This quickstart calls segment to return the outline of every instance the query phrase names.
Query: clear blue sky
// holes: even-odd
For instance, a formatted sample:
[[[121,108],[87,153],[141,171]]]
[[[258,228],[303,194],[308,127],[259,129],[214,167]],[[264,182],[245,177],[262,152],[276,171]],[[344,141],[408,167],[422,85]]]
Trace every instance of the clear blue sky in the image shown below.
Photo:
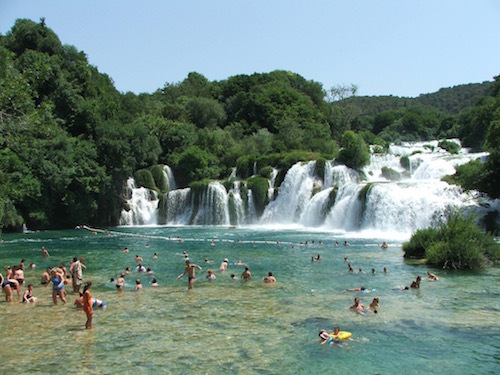
[[[325,89],[338,84],[358,84],[358,95],[380,95],[413,96],[460,84],[490,81],[500,73],[500,0],[289,0],[145,0],[0,0],[0,34],[7,34],[17,18],[28,18],[37,22],[45,16],[47,26],[55,31],[63,43],[73,45],[87,54],[89,62],[111,77],[119,91],[152,92],[169,83],[181,82],[193,70],[212,80],[222,80],[234,75],[267,72],[277,69],[293,71],[307,79],[322,83]]]

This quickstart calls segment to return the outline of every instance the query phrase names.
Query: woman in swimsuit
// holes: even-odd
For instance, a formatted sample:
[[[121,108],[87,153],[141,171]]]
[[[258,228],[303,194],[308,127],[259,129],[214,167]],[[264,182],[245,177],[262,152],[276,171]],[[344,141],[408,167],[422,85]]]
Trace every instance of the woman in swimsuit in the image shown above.
[[[23,296],[23,303],[35,303],[37,300],[37,298],[33,296],[33,285],[29,283],[28,288],[24,293]]]
[[[66,303],[64,285],[64,279],[62,270],[54,269],[51,273],[51,279],[53,286],[53,301],[56,306],[57,304],[57,297],[59,296],[64,304]]]
[[[92,302],[92,296],[90,292],[90,289],[92,284],[91,282],[87,282],[84,286],[83,293],[83,309],[87,316],[86,326],[85,324],[86,329],[91,329],[92,327],[92,319],[93,315]]]

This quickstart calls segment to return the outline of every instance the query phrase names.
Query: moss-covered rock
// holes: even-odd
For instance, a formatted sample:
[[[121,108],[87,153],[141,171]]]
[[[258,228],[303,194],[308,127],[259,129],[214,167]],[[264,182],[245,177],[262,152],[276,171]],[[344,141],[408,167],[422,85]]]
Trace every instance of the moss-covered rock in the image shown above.
[[[266,206],[269,202],[268,193],[269,184],[267,179],[259,176],[255,177],[252,177],[247,180],[247,186],[252,192],[253,197],[256,210],[258,216],[261,216]]]
[[[156,186],[157,187],[159,192],[163,194],[168,192],[169,188],[167,179],[165,177],[164,168],[163,170],[164,165],[155,165],[150,168],[150,170],[152,175]]]
[[[387,167],[382,167],[382,176],[389,180],[393,181],[397,181],[401,179],[401,174],[391,168]]]
[[[157,185],[156,187],[155,181],[152,174],[150,170],[146,169],[139,169],[141,170],[137,170],[134,174],[134,178],[136,185],[147,188],[153,190],[158,190]]]

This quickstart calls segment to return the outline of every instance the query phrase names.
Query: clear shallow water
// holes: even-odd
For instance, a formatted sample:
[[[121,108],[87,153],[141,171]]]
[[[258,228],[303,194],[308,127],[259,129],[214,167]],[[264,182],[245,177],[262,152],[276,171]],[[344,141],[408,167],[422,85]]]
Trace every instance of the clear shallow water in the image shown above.
[[[451,273],[433,269],[442,279],[437,283],[425,279],[426,266],[404,262],[399,241],[388,240],[390,248],[385,252],[379,248],[380,239],[296,230],[235,229],[206,227],[171,227],[115,228],[109,236],[81,230],[44,232],[19,235],[1,235],[4,242],[0,243],[0,265],[14,265],[24,258],[37,264],[35,270],[25,270],[26,282],[35,284],[34,294],[40,300],[34,305],[0,302],[1,321],[0,354],[1,372],[14,371],[25,373],[166,373],[247,374],[316,374],[320,372],[359,374],[441,373],[450,374],[495,374],[500,368],[500,268],[494,267],[479,273]],[[93,281],[92,295],[107,302],[107,310],[96,310],[93,331],[84,330],[85,314],[73,306],[75,295],[68,289],[68,305],[53,306],[50,287],[44,288],[39,285],[40,275],[47,266],[57,266],[63,260],[68,266],[72,256],[85,256],[87,268],[83,279]],[[132,290],[137,273],[127,276],[127,290],[119,296],[110,280],[128,267],[135,268],[134,254],[142,255],[145,266],[154,269],[160,288],[149,287],[151,276],[139,275],[145,288],[140,294]],[[354,340],[335,347],[318,344],[318,331],[323,328],[330,330],[336,325],[353,333]],[[178,281],[174,280],[184,270],[183,251],[188,251],[191,261],[203,266],[193,291],[187,292],[187,276]],[[348,310],[356,295],[367,306],[375,295],[379,296],[381,305],[378,314],[359,315]],[[240,275],[244,267],[235,265],[239,259],[250,265],[254,280],[247,282],[231,280],[230,273]],[[216,269],[226,256],[229,260],[228,273],[216,271],[217,281],[205,281],[206,269]],[[418,274],[423,277],[420,290],[402,291]],[[361,285],[377,290],[373,295],[343,291]],[[271,270],[279,281],[274,285],[264,284],[259,280]],[[356,271],[362,267],[366,274],[349,274],[344,259],[346,254]],[[46,260],[41,257],[40,246],[45,246],[52,256]],[[352,246],[334,246],[336,240],[348,240]],[[319,252],[322,262],[310,262]],[[206,257],[214,262],[209,265],[203,264]],[[130,254],[122,253],[125,246],[129,246]],[[153,260],[155,250],[160,258]]]

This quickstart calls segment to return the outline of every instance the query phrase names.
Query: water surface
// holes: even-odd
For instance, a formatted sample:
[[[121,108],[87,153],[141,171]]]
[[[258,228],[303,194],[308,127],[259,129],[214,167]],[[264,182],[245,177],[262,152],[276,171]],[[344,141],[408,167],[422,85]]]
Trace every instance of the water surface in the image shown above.
[[[403,261],[400,241],[389,240],[389,250],[379,248],[382,239],[315,231],[198,227],[114,228],[109,235],[81,230],[43,232],[1,236],[4,242],[0,243],[0,265],[14,265],[24,258],[37,264],[36,269],[26,269],[26,282],[35,284],[34,294],[40,299],[33,305],[0,302],[1,321],[0,356],[2,372],[41,373],[155,373],[174,374],[190,372],[197,374],[315,374],[319,373],[382,374],[419,374],[439,372],[449,374],[497,374],[500,367],[500,271],[496,266],[479,273],[457,273],[431,269],[441,277],[439,282],[425,280],[426,266]],[[69,287],[67,305],[53,305],[50,288],[40,286],[40,276],[44,269],[65,262],[68,267],[73,256],[85,256],[87,268],[83,279],[93,281],[92,295],[107,302],[107,310],[96,310],[93,330],[85,331],[85,314],[73,306],[75,297]],[[134,273],[127,276],[127,290],[119,295],[110,280],[128,267],[135,268],[135,254],[144,257],[144,266],[152,268],[161,287],[150,287],[152,276]],[[318,344],[318,331],[323,328],[330,330],[337,325],[353,334],[354,340],[333,347]],[[183,250],[188,252],[191,260],[203,267],[191,292],[187,292],[187,276],[176,282],[176,278],[184,269]],[[356,295],[367,305],[376,294],[382,306],[376,314],[359,315],[348,310]],[[230,279],[230,273],[241,274],[244,267],[235,265],[240,260],[249,265],[254,278],[249,282]],[[217,270],[224,257],[229,259],[228,272],[216,271],[217,281],[205,281],[206,269]],[[423,280],[420,290],[401,291],[419,274]],[[377,290],[371,295],[344,291],[361,285]],[[279,281],[272,285],[259,281],[271,270]],[[132,287],[139,276],[144,286],[143,292],[133,292]],[[356,271],[361,267],[366,273],[348,273],[345,255]],[[52,256],[42,259],[40,247],[45,246]],[[322,262],[310,262],[319,252]],[[128,254],[123,252],[125,245],[131,250]],[[153,260],[153,253],[158,252],[158,260]],[[205,265],[205,257],[214,262]],[[351,246],[341,246],[346,239]]]

